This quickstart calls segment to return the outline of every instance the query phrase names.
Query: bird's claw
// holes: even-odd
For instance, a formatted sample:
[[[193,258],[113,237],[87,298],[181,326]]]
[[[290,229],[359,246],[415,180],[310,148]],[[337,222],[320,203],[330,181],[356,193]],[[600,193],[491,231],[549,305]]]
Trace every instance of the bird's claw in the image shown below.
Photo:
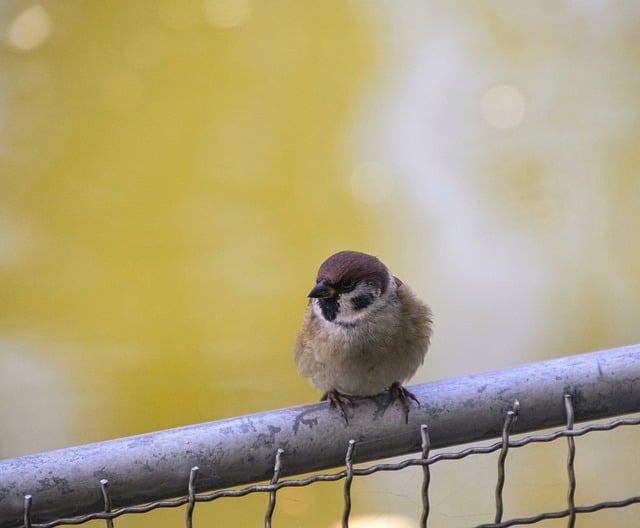
[[[410,408],[410,404],[409,400],[413,400],[420,408],[420,403],[414,394],[400,384],[400,382],[394,382],[389,389],[389,391],[392,400],[399,400],[401,406],[403,410],[405,417],[405,423],[408,424],[408,417]]]
[[[322,396],[321,401],[328,401],[331,408],[335,408],[341,415],[344,419],[348,426],[348,418],[346,412],[346,407],[351,406],[352,402],[350,398],[343,394],[342,394],[335,390],[328,391]]]

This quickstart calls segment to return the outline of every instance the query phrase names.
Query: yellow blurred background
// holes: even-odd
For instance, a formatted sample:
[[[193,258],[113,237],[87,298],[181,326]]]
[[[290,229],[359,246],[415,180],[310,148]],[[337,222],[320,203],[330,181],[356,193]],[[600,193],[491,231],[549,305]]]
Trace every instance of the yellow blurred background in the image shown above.
[[[459,3],[455,2],[187,0],[76,2],[8,0],[0,3],[0,452],[3,458],[309,402],[319,397],[296,373],[289,353],[318,264],[329,254],[348,247],[376,254],[431,305],[436,315],[436,333],[430,354],[415,383],[638,342],[640,298],[640,9],[632,2]],[[640,482],[633,432],[617,432],[578,441],[578,504],[636,495]],[[486,459],[434,466],[432,526],[459,527],[491,520],[495,459]],[[564,508],[564,446],[518,452],[517,469],[507,482],[507,517]],[[354,519],[372,527],[371,514],[391,528],[414,524],[420,513],[419,471],[356,479]],[[276,512],[277,526],[331,527],[341,514],[340,484],[283,491]],[[195,521],[260,525],[266,498],[261,496],[198,507]],[[580,526],[631,525],[637,507],[580,517]],[[118,522],[119,526],[176,523],[184,513],[163,511]]]

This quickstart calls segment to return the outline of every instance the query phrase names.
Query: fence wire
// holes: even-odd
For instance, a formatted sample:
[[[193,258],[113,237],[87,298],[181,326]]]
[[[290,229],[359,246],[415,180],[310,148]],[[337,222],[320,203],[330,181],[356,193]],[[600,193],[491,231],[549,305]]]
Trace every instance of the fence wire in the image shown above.
[[[574,501],[577,484],[574,465],[576,453],[575,438],[594,432],[608,431],[625,426],[640,426],[640,417],[619,418],[605,423],[593,423],[580,428],[574,428],[574,409],[572,395],[564,394],[564,405],[566,420],[566,428],[546,434],[529,435],[516,439],[511,438],[511,432],[520,415],[520,405],[518,400],[514,400],[512,408],[505,413],[501,440],[492,444],[474,446],[456,451],[431,454],[429,428],[425,423],[421,425],[422,450],[420,458],[411,457],[392,463],[382,463],[354,469],[354,457],[358,444],[352,438],[345,447],[345,470],[333,473],[317,473],[302,479],[290,479],[280,480],[280,474],[287,455],[286,451],[280,448],[274,454],[273,474],[268,484],[259,484],[236,489],[226,489],[208,493],[195,493],[195,486],[200,468],[196,466],[191,468],[189,478],[185,485],[186,495],[174,499],[156,501],[140,506],[134,506],[112,509],[109,480],[105,479],[99,481],[104,503],[104,511],[70,518],[61,518],[45,523],[31,523],[32,494],[24,496],[24,528],[52,528],[65,525],[78,525],[94,520],[105,520],[108,528],[113,528],[113,520],[123,515],[140,514],[163,508],[174,508],[185,506],[185,523],[187,528],[192,528],[195,507],[199,503],[207,503],[229,497],[242,497],[251,494],[264,494],[268,497],[264,522],[265,528],[272,528],[277,502],[277,492],[283,488],[309,486],[319,482],[344,480],[342,527],[348,528],[352,503],[351,487],[354,479],[386,471],[400,471],[408,467],[421,466],[423,470],[421,490],[422,500],[422,512],[418,526],[428,527],[430,508],[429,494],[431,482],[430,466],[443,461],[460,460],[473,455],[485,455],[499,451],[495,492],[495,514],[493,522],[477,525],[476,528],[504,528],[519,525],[529,525],[552,519],[568,518],[568,527],[574,527],[577,514],[586,514],[606,509],[627,507],[640,502],[640,494],[616,500],[605,500],[592,505],[577,506]],[[567,506],[564,510],[543,512],[531,517],[519,517],[503,520],[505,475],[509,451],[536,443],[552,442],[561,438],[567,438]]]

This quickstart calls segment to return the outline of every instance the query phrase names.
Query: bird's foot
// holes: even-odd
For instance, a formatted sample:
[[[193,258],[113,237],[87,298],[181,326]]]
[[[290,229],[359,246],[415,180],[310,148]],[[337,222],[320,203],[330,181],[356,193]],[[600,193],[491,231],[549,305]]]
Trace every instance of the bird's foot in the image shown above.
[[[412,400],[417,403],[418,407],[420,407],[420,403],[414,394],[404,387],[402,386],[400,382],[394,382],[389,389],[392,400],[399,400],[401,406],[403,410],[405,417],[405,423],[408,423],[408,417],[410,408],[410,404],[409,400]]]
[[[351,406],[352,402],[350,398],[346,395],[342,394],[336,390],[328,391],[322,396],[321,401],[328,401],[331,408],[335,408],[341,415],[345,420],[348,426],[348,420],[346,412],[346,407]]]

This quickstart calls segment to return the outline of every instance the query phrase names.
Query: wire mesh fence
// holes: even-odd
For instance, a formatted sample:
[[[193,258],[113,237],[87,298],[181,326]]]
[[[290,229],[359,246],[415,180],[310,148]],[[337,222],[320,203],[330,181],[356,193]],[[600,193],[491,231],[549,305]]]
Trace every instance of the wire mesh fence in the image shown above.
[[[497,528],[540,523],[545,520],[567,517],[569,526],[574,526],[577,514],[585,514],[605,509],[626,507],[640,502],[640,495],[632,496],[617,500],[607,500],[591,505],[577,506],[574,501],[576,482],[574,465],[575,449],[574,437],[597,431],[609,431],[622,426],[640,426],[640,418],[622,418],[604,423],[591,424],[579,429],[573,429],[573,408],[570,395],[566,395],[567,428],[543,435],[531,435],[515,440],[510,438],[510,432],[518,416],[518,401],[514,402],[514,409],[507,412],[504,424],[502,440],[487,446],[477,446],[458,451],[430,455],[430,442],[427,424],[421,425],[422,445],[422,456],[418,458],[409,458],[393,463],[379,464],[354,469],[355,440],[349,441],[345,454],[345,469],[335,473],[319,473],[303,479],[279,480],[285,453],[283,449],[276,450],[273,476],[268,484],[254,485],[232,490],[220,490],[212,493],[196,494],[195,485],[199,470],[197,466],[191,468],[185,495],[176,499],[152,502],[142,506],[124,507],[112,511],[108,479],[100,479],[100,485],[104,501],[103,511],[77,517],[56,519],[46,523],[31,523],[32,495],[25,496],[24,517],[23,526],[35,528],[52,528],[63,525],[77,525],[93,520],[106,520],[109,526],[114,526],[109,522],[122,515],[144,513],[157,509],[185,506],[186,527],[192,527],[196,503],[207,503],[227,497],[240,497],[255,493],[268,494],[264,526],[271,528],[276,507],[277,492],[286,487],[302,487],[325,481],[335,481],[344,480],[344,507],[341,525],[348,528],[351,508],[351,485],[354,477],[362,477],[383,471],[398,471],[413,466],[421,466],[424,472],[421,490],[423,502],[423,509],[419,526],[427,528],[430,509],[429,495],[430,477],[430,467],[435,463],[448,460],[458,460],[474,455],[483,455],[499,451],[495,497],[495,514],[493,522],[477,525],[476,528]],[[505,468],[509,449],[523,447],[533,443],[554,441],[566,437],[568,445],[567,468],[567,508],[563,510],[544,512],[531,517],[503,520],[503,490],[505,482]]]
[[[264,527],[271,527],[277,508],[278,492],[285,488],[299,488],[329,481],[343,481],[342,527],[348,527],[351,515],[353,481],[376,473],[401,471],[413,466],[422,468],[422,511],[418,526],[429,526],[430,511],[431,469],[434,464],[497,453],[494,516],[477,528],[502,527],[536,524],[546,520],[567,518],[567,526],[574,526],[578,516],[606,509],[630,507],[640,502],[640,476],[637,483],[638,494],[625,497],[604,497],[599,503],[576,505],[575,495],[578,484],[575,473],[576,437],[640,425],[640,417],[631,416],[574,427],[577,421],[617,416],[640,411],[640,345],[525,366],[498,372],[442,382],[431,395],[440,394],[440,401],[428,403],[421,391],[417,391],[422,406],[412,410],[408,426],[385,415],[390,406],[383,396],[354,411],[350,427],[323,406],[307,406],[280,411],[292,425],[284,433],[272,413],[264,413],[266,427],[256,427],[257,415],[215,423],[215,427],[229,430],[232,438],[226,449],[249,450],[237,432],[238,419],[253,441],[252,461],[264,450],[268,467],[264,484],[253,484],[233,489],[210,484],[212,471],[231,485],[255,483],[239,463],[231,466],[236,480],[224,475],[225,452],[216,452],[216,465],[208,470],[201,464],[190,464],[184,448],[170,466],[178,492],[152,490],[150,499],[142,506],[130,491],[131,483],[116,471],[103,470],[104,475],[96,482],[95,462],[108,467],[110,448],[135,448],[139,442],[147,446],[141,451],[149,458],[137,461],[149,464],[159,451],[166,457],[172,454],[165,443],[159,443],[155,437],[147,435],[0,462],[0,526],[19,526],[39,528],[81,524],[93,520],[104,520],[109,528],[116,518],[166,508],[185,507],[185,525],[191,528],[197,504],[260,493],[265,496]],[[510,451],[534,444],[566,441],[566,508],[525,517],[504,518],[504,492]],[[464,399],[448,420],[420,420],[438,415],[433,410],[443,403],[444,387],[456,387],[460,399],[470,395],[460,388],[471,387],[472,393],[483,395],[478,407]],[[334,472],[318,471],[303,479],[289,479],[282,476],[297,474],[314,465],[311,458],[331,446],[341,462],[321,461],[321,466],[342,468]],[[314,424],[312,430],[321,425],[319,414],[334,426],[327,436],[317,435],[319,442],[310,442],[308,437],[298,438],[304,421]],[[475,435],[460,437],[454,413],[470,407]],[[434,453],[435,448],[496,436],[499,441],[458,450]],[[374,460],[399,451],[419,454],[390,463],[363,465],[358,458]],[[561,428],[549,433],[524,435],[558,421]],[[210,424],[195,427],[206,443],[211,441]],[[190,427],[174,430],[191,449]],[[482,419],[485,406],[495,417],[499,426]],[[162,472],[147,472],[147,490]],[[92,501],[82,506],[83,495],[72,491],[81,488]],[[127,460],[128,473],[137,473],[136,465]],[[382,425],[391,423],[394,435],[386,434]],[[56,491],[55,481],[64,483],[66,491]],[[186,469],[183,479],[175,469],[180,466]],[[363,428],[368,419],[373,422],[373,428]],[[153,433],[163,439],[171,432]],[[197,455],[190,460],[199,458],[207,464],[207,457]],[[449,435],[435,432],[444,426]],[[432,389],[433,383],[414,387]],[[539,388],[541,378],[550,382]],[[406,438],[416,438],[418,443],[406,442]],[[271,442],[265,436],[265,430],[271,433]],[[505,406],[504,392],[510,398]],[[170,500],[163,493],[172,493]],[[211,446],[215,452],[219,444]]]

